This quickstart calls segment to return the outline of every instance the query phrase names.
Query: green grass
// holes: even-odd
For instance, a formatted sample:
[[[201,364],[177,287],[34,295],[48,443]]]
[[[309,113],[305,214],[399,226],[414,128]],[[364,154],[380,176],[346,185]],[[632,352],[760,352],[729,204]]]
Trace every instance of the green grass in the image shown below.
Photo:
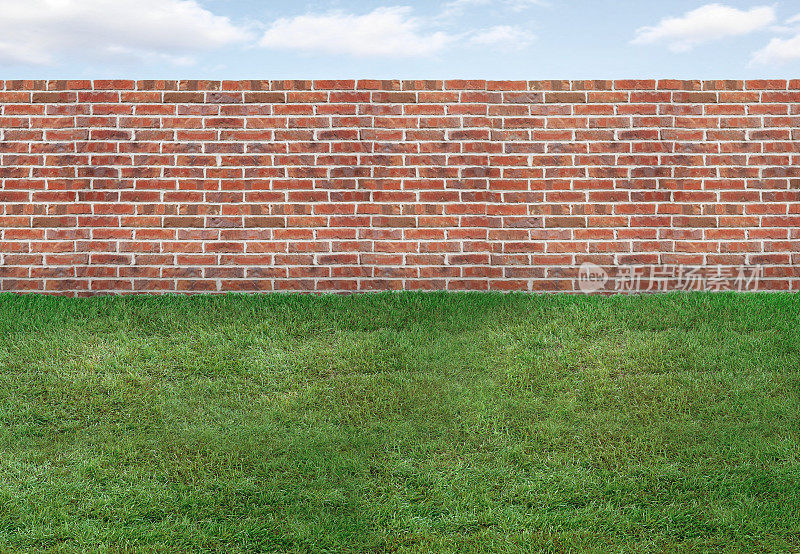
[[[0,295],[0,551],[106,552],[131,551],[406,551],[641,552],[685,551],[800,552],[800,296],[789,294],[696,294],[601,297],[470,294],[380,294],[355,296],[276,296],[106,297],[87,299]]]

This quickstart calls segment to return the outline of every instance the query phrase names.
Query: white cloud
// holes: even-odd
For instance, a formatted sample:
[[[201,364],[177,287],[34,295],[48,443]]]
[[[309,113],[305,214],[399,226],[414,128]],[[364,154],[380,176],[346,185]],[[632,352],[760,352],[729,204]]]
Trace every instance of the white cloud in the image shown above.
[[[250,37],[248,30],[236,26],[227,18],[216,15],[203,8],[194,0],[24,0],[0,0],[0,63],[49,64],[68,57],[118,59],[157,59],[179,64],[191,63],[191,53],[246,40]]]
[[[715,3],[705,5],[688,12],[680,17],[663,18],[656,26],[648,26],[637,29],[633,44],[645,44],[661,42],[667,43],[670,50],[677,52],[689,51],[698,44],[749,33],[765,28],[775,21],[775,9],[768,6],[755,7],[748,10],[741,10]]]
[[[310,14],[278,19],[269,26],[259,43],[263,47],[359,56],[383,56],[406,57],[424,56],[436,53],[453,40],[454,36],[442,31],[431,32],[424,30],[424,22],[412,16],[411,7],[397,6],[377,8],[367,14],[359,15],[336,12],[325,14]]]
[[[508,25],[499,25],[475,32],[470,38],[470,42],[474,44],[488,46],[521,49],[530,44],[534,40],[534,35],[524,30]]]
[[[751,59],[751,65],[778,65],[800,59],[800,33],[794,36],[786,39],[774,38],[763,48],[755,52]]]
[[[520,10],[535,6],[548,7],[552,4],[547,0],[506,0],[505,3],[510,7],[515,10]]]
[[[753,54],[750,61],[750,66],[759,65],[779,65],[800,59],[800,13],[786,20],[786,25],[773,28],[775,31],[781,33],[790,33],[793,35],[788,38],[772,38],[767,45]]]
[[[496,7],[508,9],[515,11],[521,11],[536,6],[548,7],[550,4],[549,0],[451,0],[444,5],[444,15],[449,16],[458,15],[467,9],[484,6],[489,7]]]

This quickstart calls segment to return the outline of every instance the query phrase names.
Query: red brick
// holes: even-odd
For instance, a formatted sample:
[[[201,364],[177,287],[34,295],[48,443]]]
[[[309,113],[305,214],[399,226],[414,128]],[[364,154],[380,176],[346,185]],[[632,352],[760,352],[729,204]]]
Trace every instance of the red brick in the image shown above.
[[[800,153],[796,147],[800,80],[682,81],[670,79],[607,81],[360,80],[300,81],[6,81],[0,95],[4,133],[0,174],[0,291],[46,291],[71,295],[142,292],[441,290],[575,291],[578,266],[585,261],[601,264],[656,263],[722,264],[764,263],[774,289],[800,288],[797,272],[788,271],[800,239]]]

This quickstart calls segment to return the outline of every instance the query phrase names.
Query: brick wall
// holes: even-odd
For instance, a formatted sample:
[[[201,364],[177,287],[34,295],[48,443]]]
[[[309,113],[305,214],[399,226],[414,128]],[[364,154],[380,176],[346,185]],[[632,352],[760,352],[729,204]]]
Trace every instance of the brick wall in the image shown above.
[[[757,289],[800,289],[800,80],[740,81],[618,80],[614,81],[75,81],[7,81],[1,84],[0,291],[77,293],[196,291],[356,291],[408,289],[574,291],[581,266],[589,262],[611,273],[623,266],[659,268],[681,266],[712,270],[759,265],[763,270]]]

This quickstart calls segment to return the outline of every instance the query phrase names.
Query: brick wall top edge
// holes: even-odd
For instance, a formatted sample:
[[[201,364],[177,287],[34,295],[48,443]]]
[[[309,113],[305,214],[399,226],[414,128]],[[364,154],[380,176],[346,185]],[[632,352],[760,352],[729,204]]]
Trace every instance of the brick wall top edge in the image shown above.
[[[77,90],[148,91],[268,91],[323,90],[441,91],[454,90],[517,91],[666,90],[697,91],[728,90],[800,90],[800,79],[716,80],[640,79],[594,80],[465,80],[461,79],[441,80],[376,80],[370,79],[348,80],[90,80],[66,80],[10,80],[0,81],[0,89],[7,91],[68,91]]]

